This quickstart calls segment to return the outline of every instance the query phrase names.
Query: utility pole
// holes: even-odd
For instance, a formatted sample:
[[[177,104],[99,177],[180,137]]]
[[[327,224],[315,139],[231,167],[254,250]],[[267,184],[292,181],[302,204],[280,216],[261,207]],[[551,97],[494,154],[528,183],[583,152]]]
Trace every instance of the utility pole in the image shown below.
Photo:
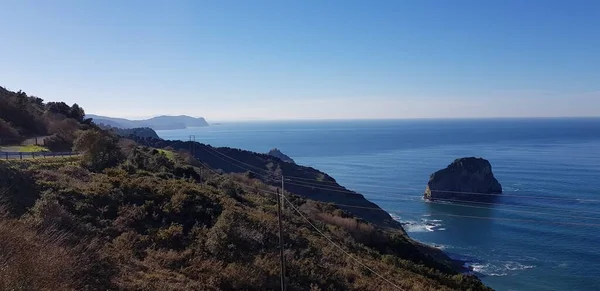
[[[190,153],[194,159],[196,158],[195,153],[195,135],[191,135],[189,136],[190,146]]]
[[[285,203],[284,192],[285,194],[284,189],[284,177],[282,174],[281,179],[281,195],[280,197],[281,201],[282,209],[285,209]]]
[[[282,213],[280,196],[279,189],[277,189],[277,195],[278,197],[276,198],[277,202],[278,225],[279,227],[279,237],[280,259],[280,273],[281,287],[281,291],[285,291],[285,271],[284,250],[283,245],[282,224]]]

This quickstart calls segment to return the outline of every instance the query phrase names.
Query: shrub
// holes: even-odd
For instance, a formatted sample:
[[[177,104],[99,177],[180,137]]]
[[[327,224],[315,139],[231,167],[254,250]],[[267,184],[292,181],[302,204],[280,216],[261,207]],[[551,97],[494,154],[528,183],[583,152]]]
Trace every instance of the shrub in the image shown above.
[[[74,150],[82,154],[82,165],[93,171],[100,171],[104,169],[118,165],[123,159],[123,155],[118,145],[118,140],[117,138],[99,130],[88,130],[84,131],[81,131],[74,143]]]

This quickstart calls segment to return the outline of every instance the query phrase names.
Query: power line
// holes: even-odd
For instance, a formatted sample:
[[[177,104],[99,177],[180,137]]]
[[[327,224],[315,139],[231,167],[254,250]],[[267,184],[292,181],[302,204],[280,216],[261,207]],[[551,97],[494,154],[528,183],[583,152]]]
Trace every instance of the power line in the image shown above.
[[[406,195],[397,195],[402,197],[385,197],[374,195],[368,195],[370,199],[374,198],[381,199],[406,201],[419,202],[426,201],[426,203],[444,205],[464,207],[470,207],[490,209],[502,211],[508,211],[503,208],[499,208],[495,206],[502,206],[512,208],[538,209],[551,211],[572,212],[585,213],[596,214],[600,215],[600,212],[596,211],[586,211],[574,209],[561,209],[557,208],[541,207],[522,205],[515,205],[499,203],[471,202],[465,203],[465,201],[454,199],[444,199],[444,202],[426,200],[422,198]],[[600,218],[586,217],[581,218],[587,218],[600,219]],[[486,205],[489,207],[481,206],[477,205]],[[552,215],[557,215],[552,213],[546,213]],[[455,202],[453,203],[445,203],[447,202]]]
[[[275,174],[268,171],[244,162],[229,156],[220,152],[214,148],[211,148],[213,147],[207,145],[206,148],[208,149],[207,152],[210,151],[214,152],[231,160],[235,161],[248,167],[253,168],[266,173],[269,175],[273,175]],[[246,168],[243,168],[243,169],[261,176],[265,174],[256,173]],[[225,161],[222,157],[221,159]]]
[[[570,198],[547,196],[516,195],[506,194],[495,194],[471,192],[456,191],[438,190],[432,190],[436,192],[456,194],[475,195],[506,197],[526,198],[537,199],[542,199],[561,200],[583,202],[593,202],[600,203],[600,200],[596,199],[588,199]],[[306,178],[286,175],[285,178],[289,181],[295,179],[309,181],[311,182],[296,181],[290,184],[298,186],[304,186],[297,183],[309,185],[314,188],[339,192],[346,192],[354,194],[360,194],[354,191],[349,190],[333,181],[319,181]],[[240,168],[266,178],[272,178],[273,173],[268,171],[246,163],[219,152],[215,149],[211,149],[210,146],[206,146],[212,151],[231,160],[247,166],[267,173],[269,177],[238,165],[219,157],[220,159],[225,161]],[[417,191],[420,189],[412,188],[403,188],[379,185],[376,187],[400,190],[413,190]],[[319,185],[317,183],[334,183],[338,186]],[[369,185],[363,184],[354,184],[359,185],[372,187],[374,184]],[[326,188],[328,187],[335,187],[334,189]],[[448,200],[447,198],[442,200]],[[312,185],[317,185],[317,187]]]
[[[566,225],[589,226],[600,226],[600,224],[584,223],[577,223],[554,221],[550,221],[527,219],[498,218],[496,218],[479,216],[461,215],[444,213],[440,212],[428,212],[425,214],[430,214],[447,216],[467,218],[474,219],[485,219],[528,222],[543,223]],[[321,203],[338,206],[354,208],[367,209],[381,211],[388,213],[388,211],[393,212],[400,214],[408,214],[421,215],[424,213],[418,212],[412,212],[403,210],[391,209],[386,210],[381,208],[373,207],[361,206],[337,203],[321,201],[314,200]],[[280,195],[275,192],[268,191],[262,190],[258,190],[261,192],[276,195]],[[581,218],[588,219],[591,217],[581,216],[567,216],[565,217],[577,218]],[[252,186],[236,183],[239,185],[246,188],[251,188],[254,190]],[[469,207],[468,205],[460,205],[460,206]],[[600,219],[599,217],[594,219]],[[451,204],[454,205],[459,206],[455,204]],[[548,213],[550,215],[554,215],[549,213]]]
[[[493,218],[477,216],[459,215],[450,214],[435,212],[429,212],[432,214],[444,215],[448,216],[468,218],[479,219],[489,219],[504,220],[529,222],[544,223],[560,224],[565,225],[572,225],[595,226],[600,226],[600,224],[573,223],[566,222],[546,221],[538,220],[522,219],[500,218]],[[347,207],[364,208],[368,208],[370,207],[365,207],[350,205],[338,204],[334,204]],[[331,189],[324,189],[339,192],[343,192],[356,194],[358,193],[347,190],[342,191]],[[383,211],[388,212],[380,208],[370,208],[370,209]],[[443,204],[446,205],[445,203],[430,201],[429,203]],[[247,169],[242,166],[236,165],[231,162],[228,162],[243,169]],[[462,205],[464,207],[474,207],[476,206]],[[399,213],[411,213],[411,212],[400,211]],[[279,195],[279,194],[272,192],[268,192],[272,194]],[[590,218],[588,217],[581,217],[581,216],[577,218]],[[306,185],[298,185],[300,186],[309,187]],[[412,214],[423,214],[413,212]],[[245,186],[245,185],[237,183],[240,185]],[[485,208],[483,207],[475,207],[478,208]],[[575,216],[567,216],[570,217],[577,217]],[[267,192],[266,190],[261,192]],[[457,205],[456,203],[451,205]],[[294,183],[289,183],[294,185]],[[322,203],[327,203],[326,201]],[[542,214],[541,212],[537,214]],[[552,215],[551,213],[547,215]]]
[[[582,202],[600,202],[600,200],[589,199],[569,198],[560,197],[540,196],[515,195],[501,194],[494,194],[480,193],[468,192],[452,191],[436,190],[432,190],[435,192],[450,193],[470,195],[477,195],[492,196],[501,197],[505,196],[521,198],[543,199],[560,200],[564,200]],[[341,186],[336,189],[334,188],[321,187],[320,185],[313,184],[302,182],[297,182],[295,183],[287,183],[289,184],[304,187],[309,187],[317,189],[346,193],[357,194],[360,194],[356,192],[351,190],[348,190]],[[403,189],[401,188],[394,188],[397,189]],[[305,183],[303,184],[297,184],[299,183]],[[447,200],[445,199],[439,199],[442,200]]]
[[[600,216],[600,211],[590,211],[574,209],[565,209],[546,207],[535,206],[525,205],[519,205],[502,203],[498,203],[482,202],[472,201],[466,202],[462,200],[452,199],[444,199],[444,202],[432,201],[427,200],[427,203],[439,204],[448,205],[453,205],[469,206],[473,204],[478,205],[490,206],[489,208],[493,209],[497,209],[496,206],[503,206],[513,208],[549,210],[549,211],[574,212],[580,213],[599,214]],[[425,200],[425,199],[411,195],[402,194],[398,194],[393,197],[377,195],[370,194],[365,198],[374,199],[382,199],[394,201],[395,200],[406,200],[411,197],[414,201],[421,201]],[[444,203],[446,202],[456,202],[454,203]]]
[[[549,221],[540,220],[524,219],[503,218],[478,216],[463,215],[453,214],[438,212],[426,212],[429,214],[448,216],[457,217],[477,219],[485,219],[500,220],[515,221],[556,224],[567,225],[592,226],[600,226],[600,223],[573,223],[569,222]],[[424,213],[416,212],[412,212],[401,210],[397,210],[391,209],[385,210],[381,208],[351,205],[335,203],[329,203],[337,206],[367,209],[377,210],[386,212],[389,211],[401,214],[414,214],[419,215]],[[587,219],[590,217],[573,216],[569,217],[576,218],[583,218]],[[326,203],[328,202],[321,202]]]
[[[446,205],[455,207],[472,208],[483,209],[503,211],[521,213],[537,214],[544,215],[557,216],[573,218],[578,218],[589,219],[600,220],[600,217],[581,216],[573,215],[561,214],[542,212],[530,211],[510,209],[499,208],[479,206],[472,205],[458,204],[453,203],[451,204],[444,203],[442,202],[430,201],[426,203],[442,205]],[[398,198],[394,200],[413,202],[417,203],[421,201],[413,199],[403,198]]]
[[[221,157],[216,155],[215,154],[210,151],[212,151],[216,152],[218,154],[246,165],[251,167],[258,168],[240,161],[230,157],[217,151],[213,149],[212,150],[210,146],[206,146],[207,149],[206,152],[228,163],[241,169],[267,179],[271,179],[275,177],[274,173],[271,173],[265,170],[261,171],[265,171],[270,174],[270,176],[266,176],[263,174],[258,173],[249,169],[234,163],[230,161],[228,161]]]
[[[294,210],[323,237],[345,254],[360,265],[364,267],[377,276],[389,284],[393,286],[399,290],[406,291],[402,288],[374,270],[356,258],[351,254],[345,250],[339,245],[332,240],[331,238],[326,235],[318,228],[305,216],[301,212],[298,208],[294,205],[284,196],[283,197]]]

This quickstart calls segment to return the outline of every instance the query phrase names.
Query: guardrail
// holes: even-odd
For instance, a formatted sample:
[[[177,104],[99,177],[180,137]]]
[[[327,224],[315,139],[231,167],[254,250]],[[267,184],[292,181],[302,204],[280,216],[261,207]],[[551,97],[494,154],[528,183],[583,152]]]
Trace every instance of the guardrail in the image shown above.
[[[32,159],[39,158],[62,157],[69,156],[73,156],[78,154],[74,152],[0,152],[0,159],[7,159],[5,160],[14,159],[21,159],[34,158]]]

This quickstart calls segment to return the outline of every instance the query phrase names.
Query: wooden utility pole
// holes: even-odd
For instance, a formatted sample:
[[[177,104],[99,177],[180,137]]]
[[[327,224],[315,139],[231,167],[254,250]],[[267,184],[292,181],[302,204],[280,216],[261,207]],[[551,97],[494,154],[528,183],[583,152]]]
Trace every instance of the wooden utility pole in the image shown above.
[[[280,198],[282,194],[281,195],[278,188],[277,190],[277,212],[278,218],[279,234],[279,238],[280,260],[280,273],[281,287],[281,291],[285,291],[285,269],[284,250],[283,246],[282,223],[282,215],[281,202]]]
[[[281,179],[281,196],[279,198],[281,199],[281,203],[282,209],[285,209],[285,203],[284,192],[285,194],[284,187],[284,177],[282,174]]]

